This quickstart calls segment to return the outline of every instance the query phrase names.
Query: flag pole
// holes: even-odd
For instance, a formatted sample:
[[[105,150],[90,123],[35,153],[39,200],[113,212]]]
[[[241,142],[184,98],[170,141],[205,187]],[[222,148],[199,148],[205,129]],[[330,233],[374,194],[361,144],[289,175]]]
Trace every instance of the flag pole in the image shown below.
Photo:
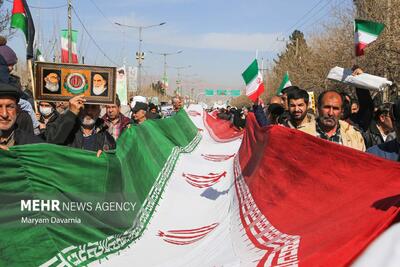
[[[33,70],[33,60],[31,59],[27,59],[27,65],[30,77],[31,82],[32,94],[34,102],[34,107],[35,111],[38,111],[36,99],[35,86]]]

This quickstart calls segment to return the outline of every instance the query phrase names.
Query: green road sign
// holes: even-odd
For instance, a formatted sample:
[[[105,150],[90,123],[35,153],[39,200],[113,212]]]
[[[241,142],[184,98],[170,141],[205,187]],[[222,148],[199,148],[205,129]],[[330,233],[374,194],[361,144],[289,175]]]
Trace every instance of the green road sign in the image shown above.
[[[212,89],[205,89],[205,95],[208,96],[214,96],[214,90]]]
[[[217,91],[217,95],[222,96],[226,96],[227,94],[227,90],[219,89]]]
[[[230,90],[230,96],[237,97],[235,96],[240,96],[241,94],[241,90]]]

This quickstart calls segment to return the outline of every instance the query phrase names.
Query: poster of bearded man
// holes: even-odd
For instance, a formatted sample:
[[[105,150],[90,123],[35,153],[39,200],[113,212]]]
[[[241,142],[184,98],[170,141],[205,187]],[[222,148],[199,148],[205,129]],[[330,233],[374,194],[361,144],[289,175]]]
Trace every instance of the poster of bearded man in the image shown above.
[[[36,83],[35,90],[36,100],[52,102],[67,101],[71,98],[77,95],[82,95],[86,98],[86,103],[95,104],[114,104],[116,97],[116,68],[114,67],[95,66],[74,64],[63,64],[43,62],[38,62],[36,66]]]

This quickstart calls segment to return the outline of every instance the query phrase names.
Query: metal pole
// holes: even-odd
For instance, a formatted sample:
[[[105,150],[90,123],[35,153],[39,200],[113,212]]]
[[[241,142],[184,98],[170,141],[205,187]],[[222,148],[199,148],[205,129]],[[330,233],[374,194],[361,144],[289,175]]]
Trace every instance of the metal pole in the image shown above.
[[[142,28],[144,27],[139,27],[139,40],[138,63],[138,92],[140,95],[142,87],[141,81],[141,77],[142,61],[142,53],[141,49],[142,45]]]
[[[166,94],[167,92],[166,80],[167,78],[167,53],[165,53],[163,54],[164,58],[164,67],[163,82],[164,87],[165,91]]]
[[[72,0],[68,0],[68,63],[72,63]]]

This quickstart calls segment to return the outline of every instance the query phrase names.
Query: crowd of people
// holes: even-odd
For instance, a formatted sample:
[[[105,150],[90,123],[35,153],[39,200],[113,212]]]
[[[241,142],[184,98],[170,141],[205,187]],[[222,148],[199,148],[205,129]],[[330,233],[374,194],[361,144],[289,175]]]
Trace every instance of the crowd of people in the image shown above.
[[[400,161],[399,153],[400,131],[400,98],[393,103],[381,103],[373,100],[369,90],[356,88],[356,95],[353,99],[349,94],[335,90],[326,90],[319,95],[317,102],[316,112],[309,108],[310,99],[307,91],[296,86],[291,86],[284,89],[280,95],[274,95],[266,106],[260,98],[256,102],[251,109],[255,116],[260,126],[277,125],[298,130],[323,139],[361,151],[364,151],[389,160]],[[232,119],[226,115],[227,110],[220,110],[218,116],[222,119]],[[363,71],[357,66],[353,66],[353,75],[359,75]]]
[[[0,38],[0,149],[8,150],[11,146],[44,142],[54,144],[68,146],[98,152],[115,149],[117,140],[125,129],[138,125],[149,119],[161,119],[162,117],[158,106],[144,101],[131,101],[130,105],[131,109],[129,117],[122,114],[120,101],[117,96],[116,104],[105,105],[105,114],[101,117],[101,105],[87,104],[84,95],[79,95],[72,98],[67,102],[50,102],[42,101],[38,102],[37,111],[30,90],[23,90],[19,78],[11,73],[18,59],[15,53],[8,45],[5,39]],[[307,91],[296,86],[291,86],[284,89],[280,95],[272,96],[267,105],[259,98],[252,107],[239,109],[231,107],[220,109],[217,115],[220,119],[228,120],[239,129],[244,129],[248,112],[253,112],[260,126],[279,125],[298,130],[317,137],[391,160],[399,161],[400,119],[400,99],[392,103],[380,103],[373,100],[369,90],[356,88],[356,97],[352,97],[346,93],[335,90],[328,90],[321,93],[318,98],[316,112],[308,107],[310,100]],[[174,97],[172,101],[173,110],[170,114],[171,117],[184,106],[181,97]],[[363,72],[359,67],[355,65],[353,76]]]
[[[32,95],[28,90],[23,90],[19,78],[11,73],[17,61],[17,57],[14,51],[8,46],[5,39],[0,38],[0,149],[7,150],[12,146],[37,143],[48,143],[72,147],[97,152],[98,156],[102,151],[116,149],[116,141],[124,130],[130,127],[138,125],[149,119],[161,119],[162,117],[157,106],[151,103],[132,101],[131,106],[130,118],[122,114],[120,101],[117,96],[116,103],[105,105],[105,114],[101,118],[101,105],[88,104],[84,95],[78,95],[72,98],[67,102],[53,102],[39,101],[36,109]],[[179,97],[173,97],[173,115],[183,107],[183,100]]]

